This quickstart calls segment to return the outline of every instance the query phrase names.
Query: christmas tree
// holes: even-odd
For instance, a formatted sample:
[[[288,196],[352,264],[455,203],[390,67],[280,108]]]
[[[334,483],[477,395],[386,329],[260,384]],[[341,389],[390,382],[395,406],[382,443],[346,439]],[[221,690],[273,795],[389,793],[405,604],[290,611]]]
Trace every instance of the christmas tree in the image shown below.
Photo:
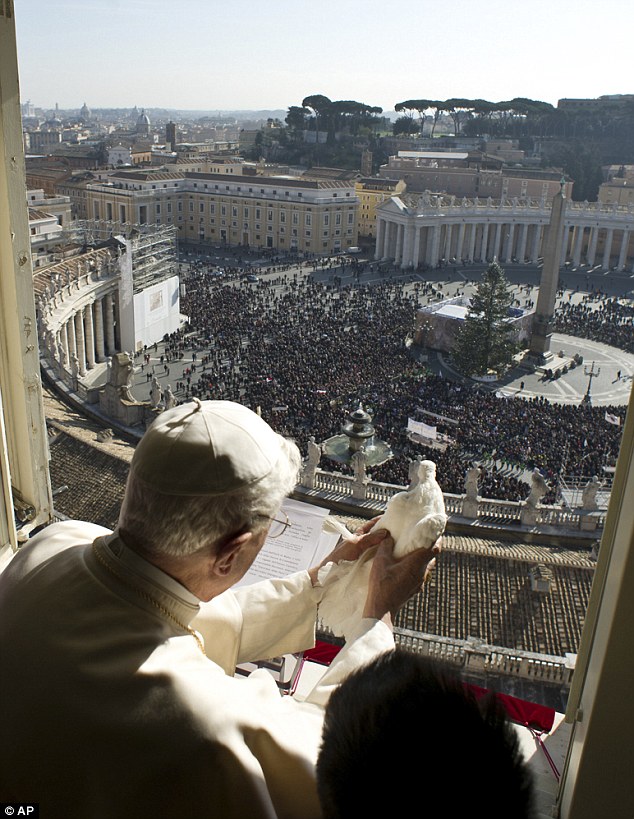
[[[509,321],[509,310],[514,298],[509,284],[502,268],[494,261],[488,268],[471,299],[468,313],[454,343],[452,354],[453,363],[460,372],[468,376],[482,376],[493,370],[499,375],[507,369],[517,349],[517,345],[513,338],[513,328]]]

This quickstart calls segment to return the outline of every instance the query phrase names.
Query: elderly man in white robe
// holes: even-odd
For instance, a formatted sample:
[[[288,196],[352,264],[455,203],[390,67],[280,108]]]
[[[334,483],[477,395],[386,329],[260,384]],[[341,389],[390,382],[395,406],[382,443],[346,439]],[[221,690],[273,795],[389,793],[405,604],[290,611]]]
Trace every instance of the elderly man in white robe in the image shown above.
[[[389,532],[366,530],[342,542],[326,560],[354,560],[366,549],[378,546],[361,624],[304,703],[280,695],[272,678],[265,673],[238,680],[233,676],[236,663],[311,648],[321,594],[317,567],[280,580],[262,582],[234,592],[230,588],[245,574],[260,550],[270,528],[283,525],[279,505],[295,483],[301,457],[295,445],[275,433],[259,416],[235,402],[195,401],[164,412],[148,430],[135,451],[118,525],[114,533],[87,522],[67,521],[51,525],[30,540],[0,576],[1,726],[0,796],[5,802],[38,801],[44,817],[117,819],[121,817],[315,817],[320,815],[314,780],[324,707],[331,692],[353,669],[394,645],[390,615],[420,587],[433,552],[416,552],[396,561]]]

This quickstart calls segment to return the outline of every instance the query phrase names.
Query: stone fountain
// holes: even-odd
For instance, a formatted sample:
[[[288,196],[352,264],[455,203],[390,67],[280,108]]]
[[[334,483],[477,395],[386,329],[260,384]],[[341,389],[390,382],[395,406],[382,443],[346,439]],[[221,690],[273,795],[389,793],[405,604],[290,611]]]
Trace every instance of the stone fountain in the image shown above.
[[[322,445],[323,455],[336,462],[350,464],[355,454],[360,451],[364,452],[366,465],[375,466],[383,463],[391,458],[393,454],[388,444],[376,436],[371,416],[360,403],[357,409],[350,413],[342,428],[342,433],[331,437],[325,440]]]

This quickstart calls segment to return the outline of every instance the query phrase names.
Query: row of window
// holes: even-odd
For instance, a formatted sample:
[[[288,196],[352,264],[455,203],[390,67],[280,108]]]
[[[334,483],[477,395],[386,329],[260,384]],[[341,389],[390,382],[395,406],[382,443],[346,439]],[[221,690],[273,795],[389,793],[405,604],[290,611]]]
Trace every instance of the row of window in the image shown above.
[[[254,241],[258,244],[266,238],[267,247],[275,247],[273,237],[269,235],[264,237],[260,234],[255,234]],[[233,244],[238,244],[241,238],[237,230],[231,230],[230,233],[233,240]],[[220,229],[219,232],[221,241],[226,241],[228,237],[226,229]],[[298,238],[294,237],[289,240],[290,247],[299,247],[299,242]],[[333,243],[333,247],[335,251],[341,249],[341,239],[336,238]],[[283,247],[286,243],[286,238],[279,238],[277,244]],[[303,246],[307,249],[310,249],[311,245],[310,239],[306,239]],[[327,241],[322,241],[322,248],[327,251],[330,243]],[[194,225],[189,225],[186,230],[193,233],[195,229]],[[202,241],[206,238],[204,233],[201,230],[199,237]],[[217,232],[215,228],[212,228],[210,232],[215,238]],[[244,241],[245,234],[241,235]],[[351,240],[348,238],[348,246]]]
[[[239,219],[239,207],[219,204],[219,213],[221,217],[229,217],[229,206],[231,209],[231,218]],[[261,219],[263,210],[266,210],[266,219],[269,223],[274,221],[275,209],[255,207],[253,211],[255,220]],[[291,225],[300,225],[300,211],[291,211],[290,215]],[[304,215],[304,224],[307,228],[313,225],[313,213],[306,211]],[[335,212],[333,224],[341,227],[343,220],[342,212]],[[279,210],[279,223],[284,225],[287,221],[287,211]],[[246,219],[250,218],[251,208],[245,205],[242,209],[242,218]],[[322,216],[322,224],[329,227],[331,214],[325,212]],[[346,217],[348,225],[354,225],[354,211],[349,210]],[[208,211],[211,216],[216,215],[217,211],[216,203],[209,203]],[[205,203],[200,202],[198,212],[203,215],[206,211]],[[189,201],[189,212],[194,214],[194,201]],[[156,215],[160,214],[160,204],[156,204]],[[171,212],[171,206],[168,202],[168,213]],[[181,210],[182,202],[178,202],[180,212]]]
[[[211,203],[198,202],[198,214],[210,214],[212,224],[216,215],[224,217],[262,220],[272,223],[276,220],[276,213],[280,225],[290,224],[297,227],[302,224],[306,228],[311,228],[314,224],[312,209],[287,211],[282,209]],[[129,206],[110,202],[101,202],[93,200],[92,218],[118,219],[125,222]],[[321,226],[325,228],[332,226],[339,228],[345,225],[350,226],[355,225],[355,211],[351,208],[344,211],[321,212]],[[173,211],[173,203],[169,200],[154,204],[154,215],[158,220],[164,214],[171,215]],[[141,223],[147,222],[148,211],[151,205],[140,205],[138,211]],[[177,199],[176,210],[179,214],[183,212],[183,202]],[[195,202],[190,200],[188,209],[190,214],[195,213]],[[79,209],[83,212],[87,209],[83,207]]]
[[[306,222],[305,228],[303,233],[306,237],[311,235],[310,223]],[[278,228],[278,232],[283,235],[286,231],[286,226],[281,224]],[[199,228],[204,231],[204,221],[202,217],[199,218]],[[227,226],[227,219],[222,218],[218,220],[220,225]],[[243,222],[242,226],[244,230],[248,230],[250,226],[249,222]],[[292,231],[292,235],[298,235],[298,228],[293,226]],[[237,220],[233,220],[230,225],[236,229],[238,225]],[[208,222],[212,225],[216,224],[216,218],[212,217]],[[268,224],[267,228],[268,232],[273,232],[273,224]],[[261,230],[261,224],[255,222],[255,230]],[[327,229],[323,231],[323,236],[329,236],[331,232]],[[346,232],[349,236],[353,232],[352,227],[348,227]],[[337,235],[341,235],[341,231],[337,229],[333,232]],[[189,221],[194,222],[194,216],[190,216]],[[157,213],[157,223],[160,223],[160,217]],[[354,224],[354,221],[349,221],[350,226]],[[182,216],[177,220],[182,223]],[[298,225],[299,223],[294,221],[293,224]]]

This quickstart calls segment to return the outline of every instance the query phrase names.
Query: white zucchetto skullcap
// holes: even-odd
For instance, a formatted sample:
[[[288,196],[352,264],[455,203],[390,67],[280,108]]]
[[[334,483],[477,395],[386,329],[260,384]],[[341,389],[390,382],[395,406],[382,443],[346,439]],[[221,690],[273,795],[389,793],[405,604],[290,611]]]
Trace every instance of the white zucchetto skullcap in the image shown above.
[[[242,488],[266,477],[279,462],[283,439],[259,416],[244,406],[230,401],[203,401],[195,400],[162,412],[148,429],[137,446],[131,464],[131,472],[155,491],[172,496],[214,496]]]

